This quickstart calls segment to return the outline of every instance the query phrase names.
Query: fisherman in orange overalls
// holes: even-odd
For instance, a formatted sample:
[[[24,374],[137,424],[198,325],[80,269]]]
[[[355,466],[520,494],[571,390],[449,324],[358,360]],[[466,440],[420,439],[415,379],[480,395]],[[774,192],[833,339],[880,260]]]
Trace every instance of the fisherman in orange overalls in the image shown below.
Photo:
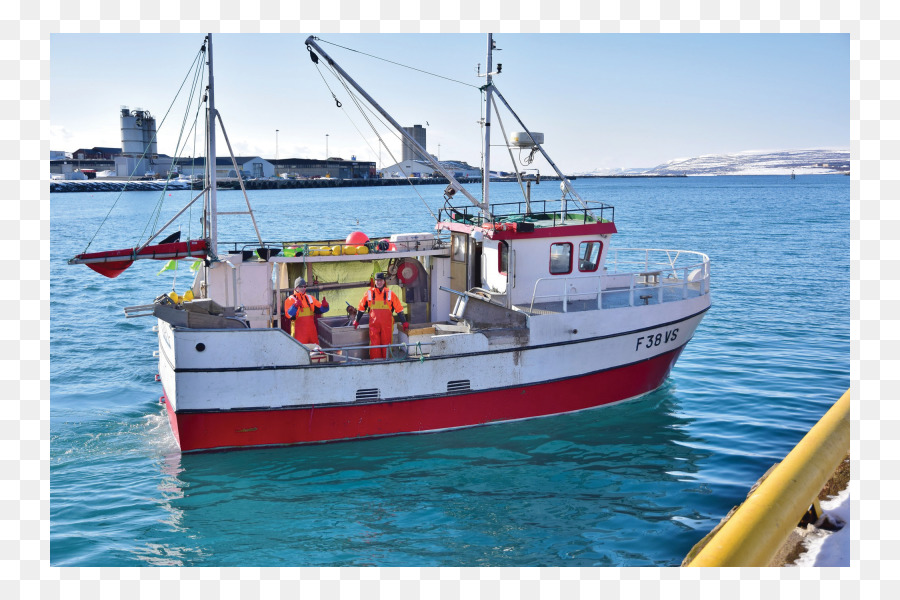
[[[374,346],[391,344],[393,328],[393,313],[397,313],[397,319],[402,325],[403,330],[408,332],[409,324],[405,318],[402,305],[396,294],[386,287],[386,278],[384,273],[380,272],[375,275],[375,286],[367,291],[360,302],[354,321],[354,328],[358,328],[362,315],[368,310],[370,314],[369,330],[370,340],[370,345]],[[370,359],[387,358],[386,348],[370,348]]]
[[[325,313],[330,309],[326,298],[321,302],[306,292],[306,281],[300,277],[295,280],[294,293],[286,299],[284,306],[285,315],[291,319],[292,325],[292,336],[301,343],[308,344],[318,344],[318,338],[315,320],[315,315]]]

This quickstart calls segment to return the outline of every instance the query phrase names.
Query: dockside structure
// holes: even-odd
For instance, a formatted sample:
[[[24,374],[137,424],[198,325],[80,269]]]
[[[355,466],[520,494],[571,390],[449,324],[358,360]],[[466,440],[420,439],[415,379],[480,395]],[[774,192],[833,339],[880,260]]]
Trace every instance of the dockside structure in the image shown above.
[[[375,163],[369,161],[345,160],[341,158],[319,159],[292,158],[273,160],[269,160],[256,156],[240,156],[235,158],[243,178],[291,177],[304,178],[368,179],[377,177]],[[79,160],[70,158],[50,160],[50,175],[64,175],[77,171],[85,170],[96,171],[110,170],[115,172],[117,177],[133,176],[139,178],[145,177],[148,171],[135,170],[134,164],[120,168],[119,159],[89,159]],[[206,169],[205,159],[201,157],[194,158],[188,157],[175,160],[165,155],[154,155],[145,168],[152,169],[152,178],[164,178],[170,175],[195,176],[202,177]],[[230,157],[221,157],[216,159],[216,175],[223,178],[236,177],[234,166]]]
[[[338,157],[332,157],[324,160],[300,158],[288,158],[268,161],[273,165],[274,175],[279,176],[311,178],[364,179],[376,178],[376,162],[355,160],[355,157],[348,161]]]

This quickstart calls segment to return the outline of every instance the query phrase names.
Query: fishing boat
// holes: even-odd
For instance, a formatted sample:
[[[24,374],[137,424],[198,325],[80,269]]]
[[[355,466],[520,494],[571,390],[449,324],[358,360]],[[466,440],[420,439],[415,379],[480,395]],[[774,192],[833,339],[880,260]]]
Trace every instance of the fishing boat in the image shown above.
[[[603,202],[585,201],[545,151],[543,134],[527,129],[497,88],[493,68],[494,37],[488,34],[483,132],[484,173],[490,173],[492,121],[502,127],[506,146],[544,157],[559,179],[559,194],[545,200],[530,198],[534,175],[515,169],[524,199],[511,203],[490,203],[490,177],[484,177],[480,199],[467,190],[343,70],[312,35],[305,42],[312,62],[330,70],[378,111],[448,182],[433,232],[395,232],[371,239],[363,233],[348,231],[348,239],[264,242],[258,231],[255,247],[219,240],[215,169],[207,169],[203,192],[204,228],[199,240],[154,242],[172,221],[136,249],[82,254],[70,260],[112,277],[144,258],[202,260],[188,295],[164,294],[147,304],[125,308],[126,317],[156,317],[160,381],[170,426],[182,451],[326,442],[463,428],[586,410],[641,396],[661,387],[710,306],[710,260],[698,251],[611,248],[616,230],[614,207]],[[310,282],[308,292],[338,306],[355,305],[370,286],[374,272],[385,272],[388,286],[400,296],[410,330],[395,328],[386,359],[370,359],[366,324],[354,329],[348,315],[327,313],[316,320],[319,344],[303,344],[294,339],[282,308],[298,276]],[[217,111],[215,107],[212,35],[204,43],[208,73],[207,105],[209,164],[215,165]],[[506,134],[500,108],[513,117],[517,131]]]

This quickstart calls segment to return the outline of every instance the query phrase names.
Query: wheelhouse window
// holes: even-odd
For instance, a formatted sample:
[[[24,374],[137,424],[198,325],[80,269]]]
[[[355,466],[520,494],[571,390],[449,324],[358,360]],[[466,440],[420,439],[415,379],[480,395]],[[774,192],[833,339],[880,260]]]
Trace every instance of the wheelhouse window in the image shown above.
[[[551,245],[550,256],[550,263],[549,270],[551,274],[567,274],[572,272],[572,252],[573,248],[571,243],[555,243]]]
[[[509,253],[509,248],[508,243],[504,241],[500,241],[498,247],[498,270],[501,275],[505,275],[508,273]]]
[[[467,237],[463,234],[453,233],[451,241],[451,260],[458,262],[466,262]]]
[[[599,259],[602,248],[602,242],[596,241],[591,241],[587,242],[581,242],[579,249],[579,271],[586,272],[593,272],[597,270],[599,266]]]

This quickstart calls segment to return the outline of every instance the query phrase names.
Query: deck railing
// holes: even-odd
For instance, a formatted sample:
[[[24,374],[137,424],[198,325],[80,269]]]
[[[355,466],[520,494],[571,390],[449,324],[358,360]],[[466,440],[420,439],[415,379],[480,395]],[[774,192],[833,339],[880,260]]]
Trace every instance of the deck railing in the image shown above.
[[[536,304],[561,303],[562,312],[655,304],[684,300],[709,293],[710,262],[707,255],[694,251],[649,249],[614,249],[606,259],[603,276],[545,277],[535,281],[529,312],[533,312]]]
[[[221,241],[218,246],[222,254],[242,254],[244,260],[249,260],[255,256],[267,260],[272,257],[335,256],[357,255],[367,257],[361,260],[390,259],[395,252],[412,252],[417,251],[430,252],[449,247],[450,237],[446,235],[434,234],[434,238],[392,242],[388,238],[372,239],[362,244],[349,243],[340,240],[306,241],[264,241],[262,246],[256,241]],[[358,246],[366,246],[365,253],[356,253]]]
[[[623,269],[645,271],[658,270],[662,271],[689,268],[704,268],[706,277],[708,277],[709,260],[708,256],[700,252],[683,250],[659,249],[613,248],[607,257],[605,263],[608,273],[616,273]],[[685,266],[684,262],[692,263]]]
[[[363,361],[370,360],[369,358],[352,356],[351,352],[367,351],[373,349],[385,349],[390,354],[393,349],[402,351],[405,356],[398,356],[395,358],[411,358],[418,359],[431,352],[423,352],[422,347],[429,346],[433,346],[434,342],[418,342],[414,343],[402,342],[401,343],[378,345],[361,345],[334,347],[329,346],[325,347],[319,346],[318,352],[327,355],[332,358],[329,364],[339,364],[343,362]],[[304,345],[304,349],[309,355],[316,351],[308,348]],[[411,353],[411,350],[415,350],[417,354]]]
[[[534,200],[491,204],[492,221],[499,222],[529,221],[549,223],[555,226],[574,221],[582,223],[605,222],[614,222],[614,207],[595,201],[587,201],[582,204],[568,197],[564,203],[560,200]],[[448,201],[438,214],[438,220],[447,220],[479,226],[485,222],[480,209],[470,205],[452,204]]]

